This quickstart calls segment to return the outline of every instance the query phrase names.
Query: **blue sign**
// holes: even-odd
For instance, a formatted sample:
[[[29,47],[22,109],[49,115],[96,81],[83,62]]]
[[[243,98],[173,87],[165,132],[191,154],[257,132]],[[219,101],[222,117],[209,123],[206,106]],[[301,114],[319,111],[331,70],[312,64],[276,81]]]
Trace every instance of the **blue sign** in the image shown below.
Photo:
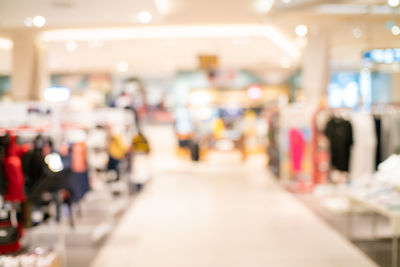
[[[367,62],[374,63],[390,64],[395,63],[400,63],[400,48],[396,48],[394,49],[376,49],[364,52],[363,55],[363,60]]]

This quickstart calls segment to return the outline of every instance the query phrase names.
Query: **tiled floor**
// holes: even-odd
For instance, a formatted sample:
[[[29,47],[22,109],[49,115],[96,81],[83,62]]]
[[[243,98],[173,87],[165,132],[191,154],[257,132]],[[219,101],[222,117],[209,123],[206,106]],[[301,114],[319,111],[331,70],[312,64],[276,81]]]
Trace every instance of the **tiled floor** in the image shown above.
[[[117,228],[90,267],[168,267],[197,267],[247,266],[256,267],[291,267],[295,266],[314,267],[344,266],[355,267],[371,267],[376,265],[351,244],[317,217],[297,199],[281,189],[266,172],[262,162],[256,160],[241,164],[240,155],[218,154],[210,155],[207,161],[196,164],[189,162],[176,160],[173,155],[174,144],[167,141],[173,140],[173,133],[168,127],[151,128],[147,133],[153,146],[153,178],[122,219]]]

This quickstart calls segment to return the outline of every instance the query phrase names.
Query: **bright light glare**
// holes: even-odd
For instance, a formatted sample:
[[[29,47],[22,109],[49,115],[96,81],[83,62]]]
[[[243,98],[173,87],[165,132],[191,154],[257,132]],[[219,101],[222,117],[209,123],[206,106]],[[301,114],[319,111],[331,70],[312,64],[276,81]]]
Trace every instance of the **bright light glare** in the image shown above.
[[[345,106],[350,107],[355,107],[358,103],[358,94],[359,90],[358,85],[356,82],[350,82],[345,88],[343,95],[343,101]]]
[[[388,0],[388,5],[392,7],[395,7],[399,5],[400,4],[400,0]]]
[[[399,35],[400,33],[400,28],[397,26],[393,26],[391,32],[392,30],[392,34],[395,35]]]
[[[50,102],[63,102],[68,100],[70,96],[70,89],[65,87],[52,87],[45,89],[44,94],[45,101],[46,100]]]
[[[157,9],[160,14],[165,14],[169,13],[170,9],[170,5],[168,0],[155,0],[155,4]]]
[[[138,16],[139,22],[145,24],[146,24],[150,23],[152,19],[152,15],[147,11],[141,11]]]
[[[68,41],[65,46],[67,51],[72,52],[76,51],[77,47],[77,43],[74,41]]]
[[[264,13],[268,13],[271,9],[275,1],[276,0],[257,0],[255,4],[255,9],[257,12]]]
[[[301,37],[305,37],[307,35],[308,31],[308,29],[306,25],[298,25],[295,30],[295,31],[297,35],[297,36]]]
[[[262,92],[262,88],[258,85],[253,85],[248,88],[247,93],[248,97],[253,100],[257,100],[261,98],[263,93]]]
[[[60,155],[56,153],[50,153],[52,154],[48,154],[45,158],[45,163],[47,164],[51,171],[55,172],[59,172],[63,170],[64,168]]]
[[[117,71],[123,73],[127,72],[129,68],[129,66],[128,62],[124,61],[119,61],[117,64]]]
[[[3,38],[0,38],[0,50],[9,50],[13,48],[13,42],[11,40]]]
[[[263,25],[245,24],[243,25],[221,25],[215,26],[211,25],[203,26],[163,26],[119,28],[86,29],[58,30],[46,31],[41,35],[41,39],[45,42],[65,42],[71,40],[81,41],[98,40],[125,40],[148,39],[208,38],[233,38],[256,37],[266,38],[279,48],[296,60],[300,57],[300,51],[296,45],[276,28],[269,25]]]
[[[286,57],[285,57],[281,59],[280,62],[280,66],[285,69],[287,69],[291,67],[292,63],[290,59]]]
[[[191,105],[196,106],[206,106],[210,104],[211,102],[211,95],[207,92],[201,91],[197,91],[199,92],[194,92],[190,94],[189,100]]]
[[[33,25],[37,27],[43,27],[46,23],[46,19],[42,16],[35,16],[33,19]]]

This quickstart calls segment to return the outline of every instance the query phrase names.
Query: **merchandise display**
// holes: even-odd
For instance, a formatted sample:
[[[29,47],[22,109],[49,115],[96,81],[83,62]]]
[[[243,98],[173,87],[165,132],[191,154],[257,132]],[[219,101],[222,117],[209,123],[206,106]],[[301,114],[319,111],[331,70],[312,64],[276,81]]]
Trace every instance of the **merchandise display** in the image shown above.
[[[279,135],[280,171],[280,178],[283,183],[289,190],[299,192],[309,192],[312,188],[312,176],[311,139],[312,137],[310,120],[312,114],[311,107],[304,107],[302,103],[295,104],[286,106],[280,109]]]
[[[236,0],[197,1],[177,0],[126,1],[122,0],[105,1],[54,0],[48,1],[0,0],[0,267],[138,267],[157,266],[264,267],[268,266],[345,267],[398,267],[400,254],[400,21],[400,0]]]
[[[60,106],[47,107],[45,113],[37,114],[43,105],[41,102],[5,104],[0,109],[14,109],[14,117],[12,121],[4,117],[0,122],[1,189],[3,202],[0,209],[1,217],[0,230],[4,232],[0,239],[0,255],[13,253],[18,256],[1,257],[1,262],[7,266],[12,263],[21,266],[58,266],[67,259],[56,260],[65,253],[56,249],[54,253],[44,255],[26,254],[26,249],[36,245],[34,240],[53,233],[54,223],[58,224],[54,232],[55,242],[47,243],[50,248],[65,247],[65,236],[70,231],[78,230],[83,233],[89,229],[96,241],[109,232],[111,228],[112,218],[126,207],[129,200],[129,182],[132,175],[132,160],[130,148],[124,140],[132,139],[135,131],[135,125],[132,114],[126,109],[106,108],[89,111],[79,111]],[[95,216],[94,198],[97,204],[102,203],[101,212]],[[87,224],[90,218],[96,223]],[[64,112],[62,117],[57,114]]]
[[[384,217],[389,220],[390,232],[392,239],[392,266],[397,266],[398,262],[398,245],[400,233],[400,197],[399,184],[400,156],[395,154],[379,164],[378,171],[371,175],[366,175],[352,183],[349,189],[348,196],[351,203],[360,205],[367,209]],[[373,228],[374,233],[377,231]]]
[[[366,174],[372,174],[379,164],[391,154],[396,153],[397,142],[396,125],[398,117],[398,113],[395,107],[389,106],[384,110],[374,106],[372,111],[356,111],[348,109],[325,109],[319,110],[314,118],[316,129],[314,136],[315,142],[319,145],[319,150],[314,151],[315,155],[320,154],[324,151],[327,156],[319,157],[315,157],[315,169],[322,168],[326,171],[318,173],[314,180],[318,183],[322,183],[327,180],[320,177],[329,177],[330,180],[336,183],[348,182],[361,177]],[[327,159],[329,159],[330,168],[320,167],[326,165]],[[336,177],[334,171],[338,171]],[[321,135],[322,131],[325,136]]]

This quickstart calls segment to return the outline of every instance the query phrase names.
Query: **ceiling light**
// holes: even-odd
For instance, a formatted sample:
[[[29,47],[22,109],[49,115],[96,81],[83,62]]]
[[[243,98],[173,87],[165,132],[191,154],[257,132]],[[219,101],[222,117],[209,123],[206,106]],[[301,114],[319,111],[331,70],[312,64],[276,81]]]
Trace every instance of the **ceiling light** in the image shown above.
[[[146,24],[150,23],[152,19],[152,15],[147,11],[141,11],[138,16],[139,22],[145,24]]]
[[[13,45],[13,42],[12,41],[8,39],[0,38],[0,50],[8,50],[12,49]]]
[[[392,30],[392,34],[395,35],[399,35],[400,33],[400,28],[397,26],[393,26],[391,32]]]
[[[155,0],[155,4],[157,9],[160,14],[167,14],[170,10],[170,6],[168,0]]]
[[[32,27],[34,26],[33,23],[33,19],[31,17],[27,17],[26,19],[25,17],[24,24],[24,25],[28,27]]]
[[[276,0],[257,0],[255,3],[255,9],[257,12],[264,13],[268,13],[271,9],[275,1]]]
[[[308,29],[306,25],[298,25],[295,30],[297,36],[301,37],[305,37],[307,35],[308,31]]]
[[[247,95],[250,99],[255,100],[257,100],[261,98],[263,94],[262,87],[259,85],[251,85],[247,90]]]
[[[118,72],[124,73],[128,71],[129,67],[129,66],[128,62],[124,61],[120,61],[117,63],[117,67],[116,67]]]
[[[292,63],[290,59],[286,57],[285,57],[281,59],[280,62],[280,66],[285,69],[289,69],[291,67]]]
[[[70,96],[70,89],[65,87],[61,87],[55,86],[53,87],[45,88],[44,95],[45,100],[49,101],[50,102],[64,102],[68,100]]]
[[[66,50],[70,52],[72,52],[76,51],[77,47],[77,43],[74,41],[68,41],[65,46]]]
[[[399,5],[400,4],[400,0],[388,0],[388,5],[392,7],[395,7]]]
[[[32,21],[34,26],[39,27],[43,27],[46,23],[46,19],[42,16],[35,16]]]
[[[281,1],[285,4],[287,4],[291,3],[291,0],[283,0]]]
[[[70,40],[83,41],[87,41],[95,39],[104,41],[111,40],[127,40],[150,39],[168,39],[191,38],[237,38],[252,37],[265,38],[282,50],[292,58],[297,60],[300,56],[300,52],[298,48],[291,39],[286,36],[278,29],[270,25],[242,24],[237,25],[217,25],[179,26],[152,26],[142,27],[120,28],[116,27],[112,28],[60,30],[52,30],[43,32],[40,37],[42,41],[50,43],[55,42],[66,42]]]
[[[363,33],[361,29],[357,27],[358,28],[353,29],[352,33],[353,35],[356,39],[360,39],[362,37]]]

